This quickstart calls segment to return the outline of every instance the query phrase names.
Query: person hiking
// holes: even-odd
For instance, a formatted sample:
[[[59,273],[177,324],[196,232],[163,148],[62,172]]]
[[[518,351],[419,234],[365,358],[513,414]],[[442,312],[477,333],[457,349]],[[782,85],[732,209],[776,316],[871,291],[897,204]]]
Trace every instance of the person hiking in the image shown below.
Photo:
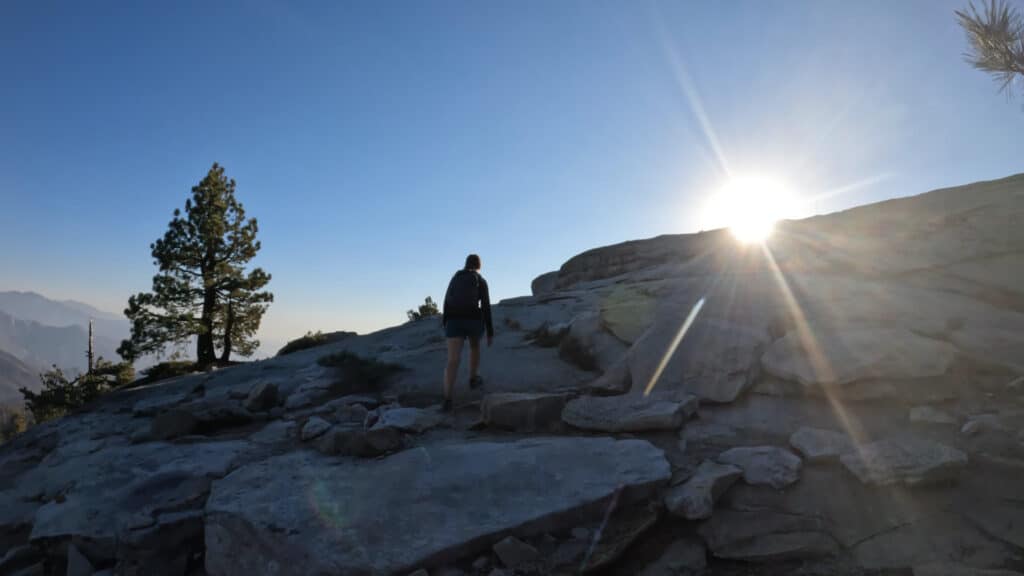
[[[488,347],[492,345],[494,332],[492,321],[488,285],[479,272],[481,265],[480,257],[473,253],[466,257],[464,268],[456,272],[450,281],[443,304],[442,323],[447,341],[447,362],[444,375],[444,401],[441,410],[448,411],[452,410],[454,385],[457,375],[464,341],[468,339],[470,344],[470,376],[469,385],[472,390],[478,388],[484,383],[478,372],[480,361],[480,340],[486,330]]]

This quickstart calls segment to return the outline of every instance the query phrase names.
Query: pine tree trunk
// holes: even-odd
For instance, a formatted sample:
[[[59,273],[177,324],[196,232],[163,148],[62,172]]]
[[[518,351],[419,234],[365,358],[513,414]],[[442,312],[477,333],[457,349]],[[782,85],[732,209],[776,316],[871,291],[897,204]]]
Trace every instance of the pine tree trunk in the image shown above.
[[[232,303],[229,300],[227,307],[227,311],[224,330],[223,351],[222,350],[221,362],[225,364],[229,362],[232,349],[232,338],[231,336],[235,319],[234,316],[234,311]]]
[[[216,301],[216,292],[211,288],[206,288],[204,295],[201,322],[202,330],[197,339],[197,363],[199,368],[206,368],[212,365],[216,358],[214,345],[213,326],[213,318]]]
[[[87,374],[92,374],[94,367],[94,342],[93,319],[90,318],[89,322],[88,333],[87,367]]]

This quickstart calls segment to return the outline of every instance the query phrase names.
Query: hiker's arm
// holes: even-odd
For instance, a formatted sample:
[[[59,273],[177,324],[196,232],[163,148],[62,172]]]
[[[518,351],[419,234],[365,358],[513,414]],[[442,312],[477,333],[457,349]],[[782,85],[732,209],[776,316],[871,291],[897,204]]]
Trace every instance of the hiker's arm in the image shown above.
[[[485,323],[488,338],[493,338],[494,333],[492,320],[491,307],[489,296],[489,290],[486,281],[481,278],[480,289],[481,307]]]

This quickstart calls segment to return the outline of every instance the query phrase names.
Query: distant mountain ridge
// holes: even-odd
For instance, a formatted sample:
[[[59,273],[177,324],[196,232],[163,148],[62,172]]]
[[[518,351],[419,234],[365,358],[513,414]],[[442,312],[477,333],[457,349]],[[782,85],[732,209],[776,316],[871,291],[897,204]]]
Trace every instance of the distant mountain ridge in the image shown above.
[[[34,292],[7,291],[0,293],[0,350],[8,353],[31,369],[46,368],[54,364],[69,372],[83,372],[87,363],[85,354],[88,344],[88,325],[91,318],[94,322],[94,347],[96,355],[111,360],[117,360],[116,349],[120,341],[129,335],[129,326],[127,320],[78,301],[54,301]]]
[[[23,387],[38,391],[41,382],[38,374],[11,354],[0,351],[0,404],[13,403],[21,404],[22,398],[19,389]]]
[[[85,314],[96,320],[107,320],[126,324],[126,321],[122,315],[98,309],[86,303],[74,300],[65,300],[58,303]]]
[[[63,326],[76,325],[87,327],[90,319],[94,320],[97,331],[107,333],[128,332],[128,322],[123,316],[100,310],[88,304],[73,300],[56,301],[34,292],[6,291],[0,293],[0,311],[20,319],[31,321],[48,326]]]

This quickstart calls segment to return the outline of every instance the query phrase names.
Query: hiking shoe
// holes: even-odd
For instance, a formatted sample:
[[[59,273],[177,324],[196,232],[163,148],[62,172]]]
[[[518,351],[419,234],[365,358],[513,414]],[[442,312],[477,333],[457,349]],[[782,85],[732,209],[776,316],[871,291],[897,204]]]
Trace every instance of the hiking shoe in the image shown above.
[[[444,398],[441,408],[442,412],[451,412],[453,408],[453,403],[451,398]]]
[[[477,389],[483,385],[483,380],[481,376],[477,375],[470,378],[469,385],[470,389]]]

